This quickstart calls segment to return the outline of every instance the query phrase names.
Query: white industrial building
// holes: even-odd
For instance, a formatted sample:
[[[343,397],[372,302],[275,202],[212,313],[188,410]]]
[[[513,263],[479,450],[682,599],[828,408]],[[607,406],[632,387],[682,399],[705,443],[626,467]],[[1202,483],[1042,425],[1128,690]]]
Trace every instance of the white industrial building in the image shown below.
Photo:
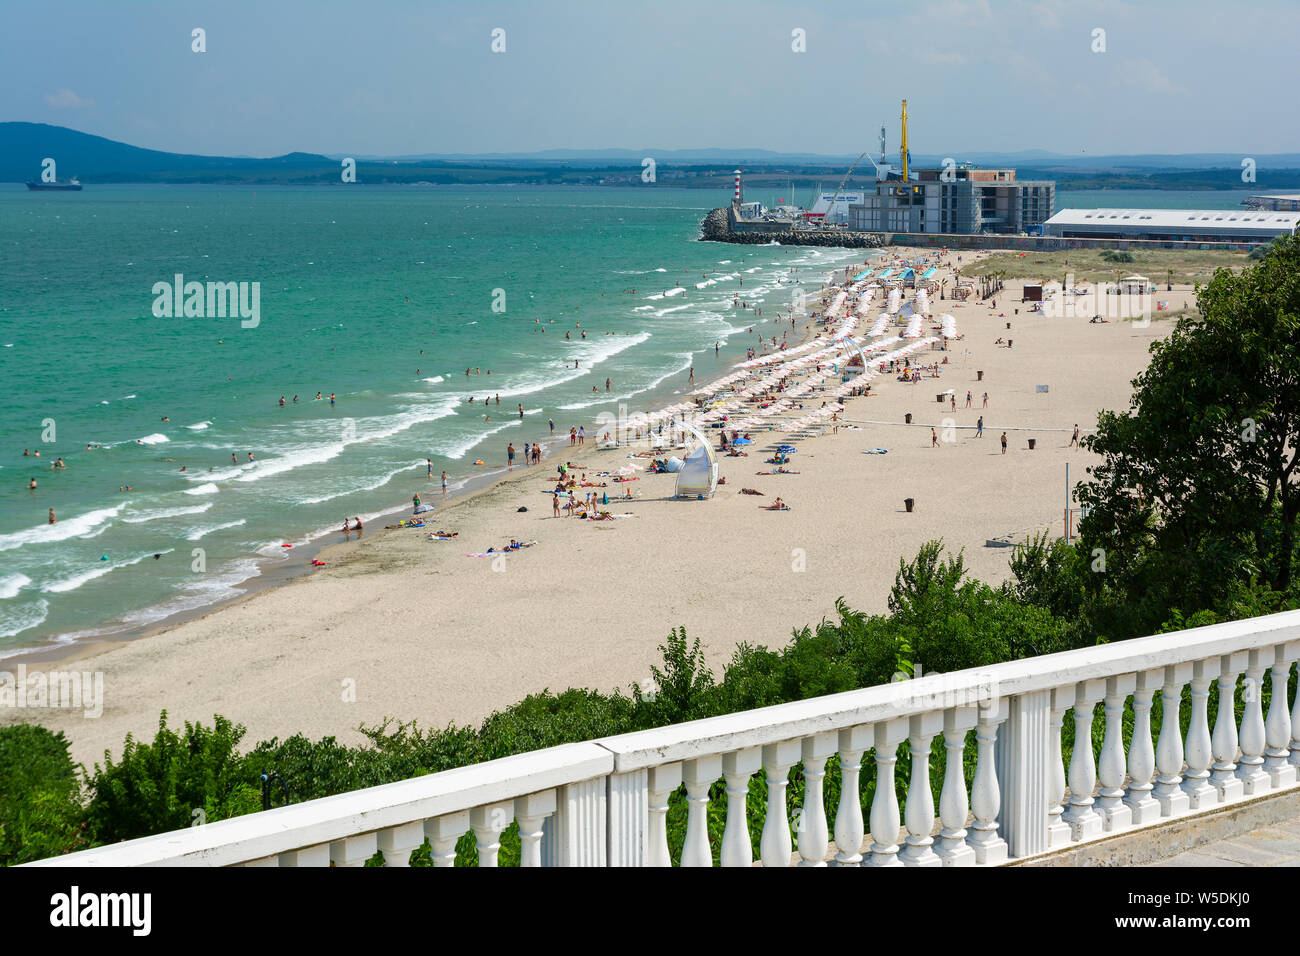
[[[1043,224],[1044,235],[1067,238],[1174,240],[1196,242],[1264,242],[1281,235],[1295,234],[1300,223],[1300,212],[1259,210],[1111,209],[1079,209],[1067,208],[1057,212]]]

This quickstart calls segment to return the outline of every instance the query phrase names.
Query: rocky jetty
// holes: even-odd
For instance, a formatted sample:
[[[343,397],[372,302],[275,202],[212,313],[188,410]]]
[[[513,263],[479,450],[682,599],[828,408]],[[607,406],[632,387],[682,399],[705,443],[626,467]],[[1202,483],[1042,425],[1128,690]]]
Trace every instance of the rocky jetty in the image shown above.
[[[840,230],[804,229],[783,228],[777,224],[762,224],[767,228],[738,229],[733,227],[728,208],[714,208],[706,215],[701,224],[701,241],[715,241],[742,244],[766,245],[771,244],[852,248],[881,248],[889,245],[889,235],[880,233],[869,233]]]

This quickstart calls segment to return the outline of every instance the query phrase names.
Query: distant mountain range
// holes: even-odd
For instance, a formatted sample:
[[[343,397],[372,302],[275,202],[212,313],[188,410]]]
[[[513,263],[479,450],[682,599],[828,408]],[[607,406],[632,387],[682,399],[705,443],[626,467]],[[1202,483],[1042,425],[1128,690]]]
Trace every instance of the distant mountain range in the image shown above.
[[[716,188],[724,183],[737,164],[751,176],[774,183],[793,178],[799,184],[841,176],[856,156],[786,153],[757,149],[712,148],[683,150],[557,149],[525,153],[431,154],[383,157],[361,153],[327,155],[297,152],[270,158],[201,156],[144,149],[60,126],[7,121],[0,124],[0,182],[22,182],[40,177],[42,159],[53,156],[61,179],[76,175],[85,184],[138,182],[264,184],[338,184],[344,155],[356,159],[358,183],[593,184],[639,184],[643,158],[655,159],[659,183]],[[957,162],[983,166],[1006,165],[1019,167],[1022,175],[1056,178],[1075,187],[1106,186],[1117,188],[1240,188],[1241,155],[1223,153],[1117,156],[1068,156],[1041,150],[999,153],[979,152],[952,155]],[[1300,184],[1300,153],[1255,155],[1259,188],[1292,188]],[[913,154],[913,165],[939,166],[948,156]],[[865,162],[858,179],[872,176],[872,166]]]

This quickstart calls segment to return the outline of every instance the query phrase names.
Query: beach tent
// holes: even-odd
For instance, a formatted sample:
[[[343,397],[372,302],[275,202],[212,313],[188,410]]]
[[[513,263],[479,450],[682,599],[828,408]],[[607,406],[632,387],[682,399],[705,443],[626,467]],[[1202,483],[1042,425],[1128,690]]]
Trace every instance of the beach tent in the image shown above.
[[[682,498],[712,497],[717,485],[719,465],[713,449],[707,437],[691,424],[683,423],[684,427],[690,431],[697,440],[697,445],[686,457],[677,478],[675,492],[675,497]]]

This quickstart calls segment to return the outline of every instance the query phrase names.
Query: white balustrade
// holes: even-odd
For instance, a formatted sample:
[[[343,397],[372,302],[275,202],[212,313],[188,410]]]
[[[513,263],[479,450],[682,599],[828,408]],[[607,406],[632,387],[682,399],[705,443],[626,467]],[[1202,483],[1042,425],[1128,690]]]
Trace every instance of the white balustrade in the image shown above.
[[[1001,795],[995,765],[994,751],[998,727],[1007,717],[1006,701],[999,701],[1000,706],[993,709],[981,708],[976,728],[977,762],[972,791],[972,810],[975,819],[967,841],[975,852],[977,864],[991,865],[1003,862],[1008,858],[1007,842],[999,835],[997,818],[1001,805]]]
[[[1072,839],[1076,841],[1093,838],[1103,831],[1102,817],[1094,809],[1093,789],[1096,783],[1096,766],[1092,746],[1092,731],[1095,704],[1104,697],[1106,681],[1092,680],[1077,684],[1073,710],[1075,733],[1069,772],[1070,801],[1062,817],[1071,829]]]
[[[1164,686],[1165,678],[1163,668],[1138,673],[1133,694],[1134,726],[1127,759],[1129,782],[1127,792],[1123,799],[1131,817],[1131,823],[1137,825],[1150,822],[1160,817],[1162,808],[1153,795],[1154,785],[1152,781],[1156,771],[1156,756],[1152,741],[1151,716],[1154,694]],[[1175,706],[1173,717],[1175,739],[1180,731],[1177,725],[1178,710]],[[1108,731],[1110,718],[1108,713]]]
[[[964,753],[967,734],[978,723],[978,706],[964,706],[947,709],[944,714],[945,775],[940,800],[940,845],[936,852],[945,866],[975,866],[975,852],[966,841],[967,834],[966,825],[969,813],[969,804],[964,772]]]
[[[873,728],[867,724],[839,731],[839,752],[841,772],[841,794],[836,816],[834,833],[837,850],[835,861],[836,866],[860,866],[863,858],[861,851],[865,833],[861,804],[860,783],[861,756],[872,744]]]
[[[905,820],[908,833],[899,857],[906,866],[943,866],[942,861],[934,851],[931,833],[935,820],[935,810],[929,775],[929,764],[931,743],[934,737],[942,728],[944,714],[938,711],[911,716],[908,737],[911,759],[911,771],[906,803]]]
[[[1187,797],[1190,812],[1210,808],[1217,800],[1217,790],[1209,783],[1212,746],[1208,721],[1208,701],[1210,684],[1220,674],[1221,663],[1218,657],[1195,662],[1190,684],[1191,710],[1185,749],[1186,770],[1182,786]]]
[[[804,802],[800,822],[798,848],[801,859],[798,866],[825,867],[825,860],[829,847],[829,835],[824,806],[824,786],[825,768],[828,758],[835,752],[838,735],[833,733],[822,733],[803,739],[802,753],[805,781]]]
[[[1245,797],[1256,795],[1271,788],[1271,780],[1264,768],[1264,752],[1266,748],[1266,728],[1262,706],[1264,673],[1273,663],[1274,647],[1250,650],[1243,690],[1243,712],[1239,736],[1241,754],[1238,761],[1236,774],[1242,785]]]
[[[838,753],[840,794],[834,822],[836,866],[992,866],[1107,835],[1113,837],[1184,814],[1209,812],[1239,798],[1262,799],[1300,785],[1300,698],[1289,708],[1290,670],[1300,655],[1300,612],[1285,613],[885,685],[529,753],[41,861],[44,866],[216,865],[275,866],[362,866],[380,853],[387,866],[404,867],[427,839],[434,867],[454,866],[457,846],[475,845],[480,867],[499,865],[503,839],[516,822],[521,866],[669,866],[677,838],[683,866],[711,866],[714,858],[708,827],[710,789],[725,777],[727,813],[719,851],[723,866],[753,865],[748,792],[753,773],[765,773],[768,800],[758,855],[764,866],[790,866],[796,835],[791,833],[788,777],[801,762],[805,794],[796,815],[800,865],[824,866],[831,850],[824,803],[828,758]],[[929,766],[940,734],[944,753],[937,840]],[[868,822],[863,823],[860,769],[869,750],[876,769]],[[685,833],[669,834],[669,804],[685,785]],[[1066,784],[1062,732],[1066,711],[1073,713],[1074,740]],[[1092,750],[1095,705],[1105,700],[1100,759]],[[908,739],[912,766],[906,780],[896,779],[898,747]],[[1182,695],[1190,684],[1191,707],[1185,739],[1179,725]],[[1211,734],[1208,697],[1217,680],[1221,698]],[[1234,712],[1235,683],[1246,674],[1241,721]],[[1131,711],[1134,734],[1125,753],[1121,728]],[[969,793],[964,773],[968,756],[976,768]],[[1160,693],[1159,728],[1153,728],[1155,694]],[[1272,694],[1266,709],[1261,695],[1266,675]],[[868,827],[872,841],[865,861],[863,847]]]
[[[1295,768],[1289,764],[1289,742],[1291,727],[1287,711],[1290,673],[1294,659],[1300,655],[1300,642],[1293,644],[1278,645],[1275,650],[1275,657],[1271,672],[1271,692],[1270,705],[1266,720],[1266,746],[1265,769],[1269,775],[1272,788],[1278,789],[1295,784],[1297,780]],[[1296,701],[1300,706],[1300,692]]]
[[[1190,805],[1182,774],[1184,763],[1184,751],[1181,724],[1182,689],[1192,677],[1192,663],[1166,665],[1164,672],[1164,681],[1161,692],[1162,708],[1162,720],[1157,746],[1157,767],[1158,773],[1154,794],[1163,817],[1172,817],[1188,812]]]
[[[1223,803],[1240,799],[1244,794],[1243,784],[1236,774],[1236,758],[1238,754],[1239,742],[1235,710],[1236,684],[1247,663],[1248,655],[1245,651],[1223,656],[1218,683],[1219,694],[1212,744],[1215,761],[1209,782],[1216,789],[1218,802]]]
[[[1132,825],[1132,810],[1123,800],[1125,793],[1126,762],[1123,746],[1123,720],[1126,701],[1136,688],[1136,675],[1124,675],[1108,679],[1104,703],[1105,728],[1098,774],[1101,787],[1098,795],[1097,810],[1102,818],[1103,830],[1110,832]]]
[[[787,798],[789,772],[800,757],[802,748],[799,740],[767,745],[762,748],[762,762],[765,770],[768,796],[764,826],[761,837],[760,859],[765,867],[790,867],[792,858],[793,846],[789,824]]]

